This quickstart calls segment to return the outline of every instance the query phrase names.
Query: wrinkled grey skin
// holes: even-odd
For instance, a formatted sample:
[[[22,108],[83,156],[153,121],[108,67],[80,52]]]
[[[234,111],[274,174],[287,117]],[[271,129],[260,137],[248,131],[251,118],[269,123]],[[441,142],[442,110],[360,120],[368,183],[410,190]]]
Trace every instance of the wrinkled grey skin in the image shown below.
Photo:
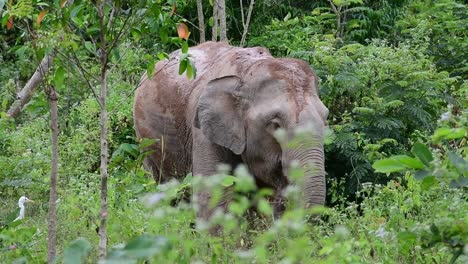
[[[159,62],[156,66],[153,79],[144,79],[135,96],[134,109],[135,128],[139,138],[151,138],[160,140],[151,147],[154,151],[145,161],[146,167],[152,171],[156,181],[163,181],[171,177],[183,176],[192,170],[194,175],[210,176],[215,174],[220,163],[228,164],[234,167],[241,163],[245,163],[260,187],[269,187],[276,190],[274,206],[277,212],[281,212],[281,192],[290,182],[288,175],[288,168],[292,160],[296,160],[307,172],[301,188],[306,206],[325,204],[325,182],[323,140],[323,133],[328,111],[319,98],[317,91],[317,77],[308,65],[301,60],[273,58],[266,49],[257,47],[253,48],[240,48],[221,43],[206,42],[189,50],[198,72],[196,79],[190,79],[178,73],[180,51],[172,52],[170,60]],[[280,128],[284,129],[288,139],[292,138],[296,129],[309,123],[313,124],[307,135],[293,150],[278,142],[273,133]],[[209,193],[201,191],[197,193],[201,207],[198,215],[207,219],[213,211],[208,208]],[[218,206],[225,209],[228,203],[227,197]]]

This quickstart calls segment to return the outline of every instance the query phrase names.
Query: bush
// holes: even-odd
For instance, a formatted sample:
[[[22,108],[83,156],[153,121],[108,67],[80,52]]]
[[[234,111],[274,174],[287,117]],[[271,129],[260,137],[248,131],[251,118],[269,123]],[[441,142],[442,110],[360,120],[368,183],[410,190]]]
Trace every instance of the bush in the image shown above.
[[[326,30],[321,25],[323,14],[284,21],[275,20],[267,28],[267,33],[253,41],[263,42],[277,55],[297,57],[308,61],[316,71],[320,79],[319,87],[321,99],[330,111],[329,124],[334,133],[334,139],[326,146],[327,170],[330,180],[329,185],[341,186],[345,189],[329,195],[329,201],[334,202],[340,195],[353,196],[363,182],[385,183],[390,178],[373,172],[371,165],[374,160],[391,154],[402,153],[409,150],[410,142],[433,130],[437,119],[449,103],[460,104],[452,95],[457,92],[456,79],[450,77],[448,72],[438,72],[430,57],[426,55],[424,47],[413,49],[409,43],[393,46],[381,40],[374,40],[367,45],[355,44],[344,44],[331,35],[323,35]],[[265,43],[265,39],[275,40]]]

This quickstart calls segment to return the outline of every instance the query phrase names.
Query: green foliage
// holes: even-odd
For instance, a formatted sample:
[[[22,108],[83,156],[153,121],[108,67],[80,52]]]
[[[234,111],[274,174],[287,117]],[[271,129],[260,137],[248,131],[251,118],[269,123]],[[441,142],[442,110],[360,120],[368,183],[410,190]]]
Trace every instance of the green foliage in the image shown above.
[[[76,240],[75,240],[65,249],[63,262],[69,264],[78,264],[83,263],[84,260],[88,254],[91,248],[91,246],[89,242],[83,239],[78,239]]]
[[[439,191],[445,187],[464,189],[468,186],[468,163],[466,159],[466,141],[468,137],[466,112],[461,116],[455,116],[444,118],[440,125],[441,127],[437,129],[432,137],[431,149],[427,146],[421,143],[415,143],[412,149],[412,151],[416,158],[407,157],[403,161],[400,156],[394,156],[381,160],[375,162],[373,166],[377,172],[389,173],[394,172],[406,171],[407,180],[414,185],[419,185],[420,192],[424,194],[433,190]],[[445,215],[440,218],[434,218],[423,228],[414,228],[399,234],[400,238],[408,241],[408,237],[412,240],[420,239],[423,247],[430,248],[442,243],[451,249],[453,255],[450,262],[453,263],[463,253],[465,246],[468,241],[468,224],[466,216],[455,216],[451,214]],[[454,210],[465,210],[466,204]],[[416,184],[413,179],[420,181],[420,183]],[[388,164],[393,164],[393,166],[388,166]],[[422,206],[418,202],[417,206]],[[446,133],[449,131],[454,133]]]
[[[466,113],[464,109],[463,115],[459,116],[455,116],[449,115],[441,120],[440,128],[436,129],[431,138],[432,148],[443,151],[438,153],[429,149],[426,145],[418,142],[414,144],[411,150],[415,158],[409,157],[405,155],[398,155],[383,159],[375,162],[373,166],[377,172],[388,173],[412,170],[416,179],[423,181],[423,186],[428,188],[437,182],[433,180],[436,178],[440,181],[445,181],[450,187],[466,187],[468,183],[468,163],[466,160],[466,140],[468,137]],[[451,141],[449,145],[446,141]],[[449,126],[455,126],[453,129]]]
[[[466,51],[468,48],[466,41],[461,41],[468,37],[466,27],[468,20],[466,13],[467,8],[466,2],[445,0],[439,1],[435,4],[431,1],[414,1],[409,5],[407,15],[396,23],[401,31],[402,37],[409,39],[415,45],[428,45],[426,53],[434,58],[435,63],[439,69],[447,71],[454,76],[460,76],[465,79],[468,77],[467,72],[467,64]]]
[[[111,51],[109,69],[109,148],[112,154],[109,166],[108,233],[110,247],[107,258],[98,260],[97,249],[99,219],[99,105],[80,73],[79,67],[86,69],[86,76],[99,76],[98,58],[100,46],[92,40],[99,37],[95,10],[89,1],[83,0],[62,8],[61,2],[13,1],[13,7],[0,0],[2,23],[0,33],[0,263],[43,262],[47,254],[48,175],[50,170],[49,122],[47,101],[43,93],[36,94],[16,121],[4,116],[18,92],[34,71],[33,63],[54,48],[58,49],[55,67],[46,81],[55,85],[59,92],[60,146],[57,216],[58,263],[144,263],[448,263],[465,263],[467,242],[467,128],[466,35],[466,4],[456,0],[430,1],[420,0],[332,1],[342,12],[337,15],[328,1],[292,1],[256,0],[248,43],[267,47],[276,56],[286,56],[304,59],[310,63],[319,77],[320,96],[330,111],[330,131],[326,146],[328,182],[328,207],[302,209],[298,188],[291,185],[284,193],[288,200],[285,213],[275,219],[271,189],[258,189],[253,178],[243,166],[232,173],[224,167],[212,178],[186,177],[182,182],[172,181],[157,185],[143,168],[144,148],[154,141],[135,139],[132,116],[132,96],[143,72],[152,77],[156,61],[168,59],[168,53],[178,47],[183,49],[181,72],[192,78],[197,78],[188,50],[192,40],[184,41],[176,37],[176,24],[185,18],[195,22],[195,1],[130,1],[121,5],[116,18],[117,26],[129,23],[120,43]],[[212,207],[227,195],[233,199],[225,211],[217,211],[209,223],[197,219],[198,201],[187,197],[201,189],[210,191]],[[228,33],[233,44],[239,42],[241,31],[239,3],[235,1],[227,5]],[[25,219],[11,223],[18,213],[17,200],[24,193],[38,202],[27,206]],[[41,10],[49,11],[39,26],[35,22]],[[301,170],[292,170],[291,178],[300,182]],[[6,23],[13,14],[13,29],[6,30]],[[209,231],[221,227],[219,236],[210,236]],[[90,86],[97,89],[99,83],[91,78]],[[176,13],[171,15],[172,3],[176,3]],[[109,34],[109,43],[116,39],[116,34]],[[205,15],[212,7],[205,3]],[[27,27],[35,34],[24,34]],[[198,33],[193,26],[191,36]]]
[[[330,111],[329,125],[334,130],[334,139],[326,146],[327,158],[327,171],[331,178],[346,178],[344,195],[351,195],[360,188],[361,182],[386,182],[389,178],[374,174],[371,167],[372,162],[389,154],[401,153],[409,149],[411,138],[417,133],[427,133],[433,129],[435,122],[447,104],[452,103],[459,105],[463,97],[454,98],[458,89],[457,78],[451,78],[447,72],[439,72],[426,52],[424,46],[419,49],[413,49],[410,41],[394,46],[382,40],[374,40],[365,45],[354,43],[346,44],[332,35],[330,29],[330,24],[333,19],[327,12],[317,8],[312,14],[283,21],[273,20],[271,24],[266,26],[267,32],[261,36],[252,38],[251,43],[264,43],[275,55],[297,57],[309,61],[319,77],[321,98]]]

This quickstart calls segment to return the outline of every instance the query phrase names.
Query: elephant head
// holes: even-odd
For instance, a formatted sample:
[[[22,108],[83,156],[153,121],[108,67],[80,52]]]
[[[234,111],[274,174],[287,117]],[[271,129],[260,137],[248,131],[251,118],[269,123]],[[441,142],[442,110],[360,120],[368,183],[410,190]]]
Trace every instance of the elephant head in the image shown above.
[[[324,167],[323,134],[328,114],[328,110],[318,97],[317,86],[317,77],[309,66],[303,61],[292,59],[275,59],[271,58],[258,61],[251,66],[242,76],[232,75],[211,80],[200,96],[193,126],[200,129],[210,141],[227,149],[240,156],[255,178],[258,184],[280,191],[291,182],[287,172],[291,163],[294,159],[305,172],[304,182],[301,186],[305,205],[323,205],[325,201],[325,174]],[[275,133],[278,129],[282,129],[286,132],[287,140],[293,140],[296,131],[308,127],[306,137],[301,137],[292,148],[281,142],[275,137]]]

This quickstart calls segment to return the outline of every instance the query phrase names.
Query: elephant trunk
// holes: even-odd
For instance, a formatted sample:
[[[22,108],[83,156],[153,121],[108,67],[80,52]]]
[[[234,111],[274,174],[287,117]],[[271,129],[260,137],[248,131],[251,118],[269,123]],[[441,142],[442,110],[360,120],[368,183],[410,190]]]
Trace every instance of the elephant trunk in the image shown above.
[[[301,189],[303,197],[303,201],[306,207],[317,205],[324,205],[325,201],[326,189],[324,163],[324,155],[323,146],[320,140],[313,140],[308,139],[306,143],[302,143],[290,150],[286,152],[287,158],[282,160],[289,163],[285,164],[287,169],[294,160],[300,168],[304,171],[304,178],[297,183]],[[287,171],[284,175],[288,175]]]

